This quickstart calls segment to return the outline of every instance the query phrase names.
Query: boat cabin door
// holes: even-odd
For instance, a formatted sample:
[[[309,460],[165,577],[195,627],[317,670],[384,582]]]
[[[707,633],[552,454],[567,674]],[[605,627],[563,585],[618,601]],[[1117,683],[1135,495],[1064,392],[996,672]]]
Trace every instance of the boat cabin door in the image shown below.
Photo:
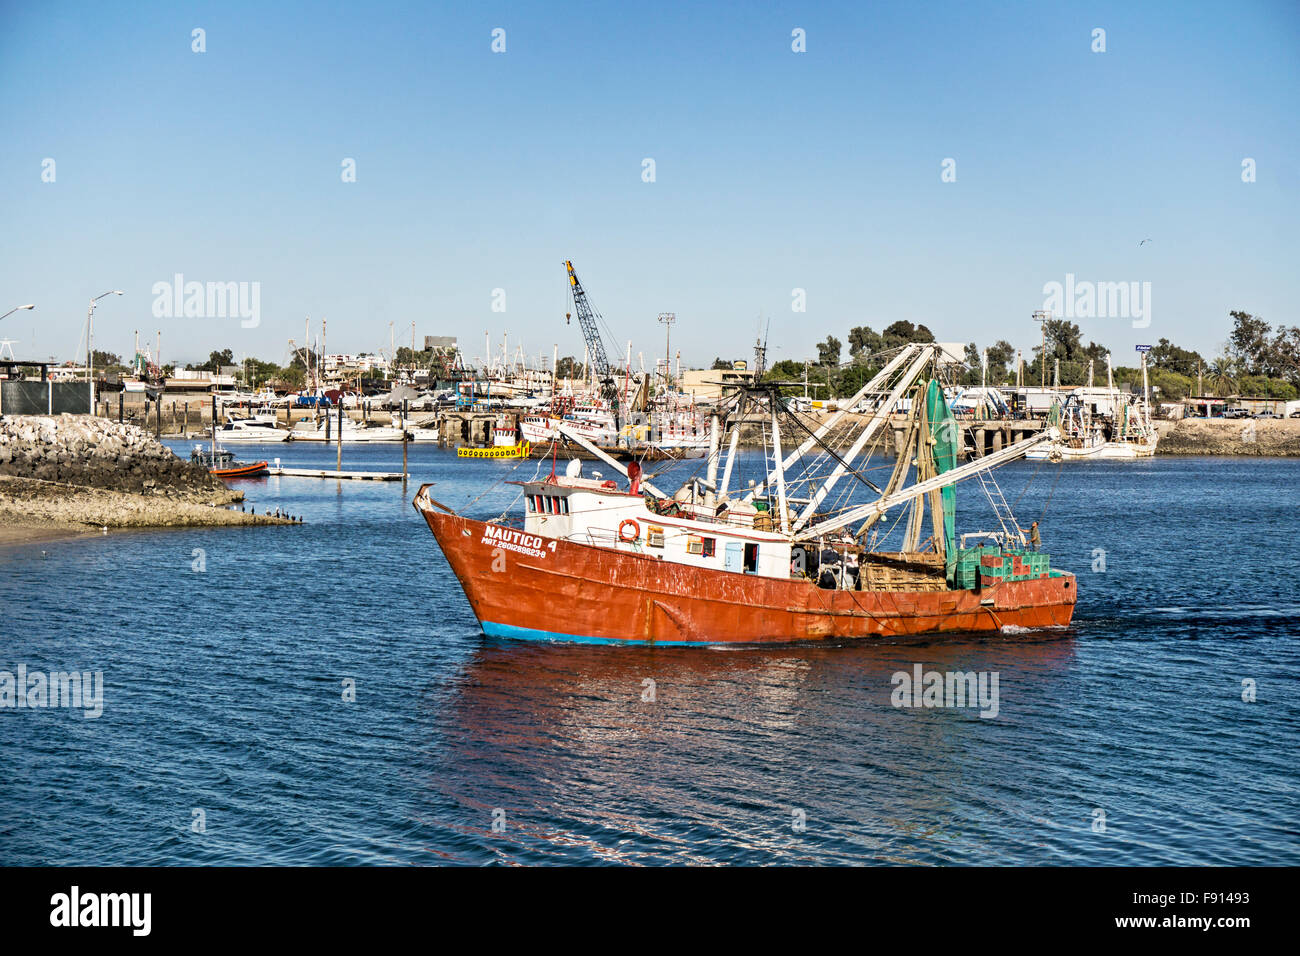
[[[731,542],[726,544],[725,551],[725,571],[740,573],[744,571],[744,544],[739,542]]]

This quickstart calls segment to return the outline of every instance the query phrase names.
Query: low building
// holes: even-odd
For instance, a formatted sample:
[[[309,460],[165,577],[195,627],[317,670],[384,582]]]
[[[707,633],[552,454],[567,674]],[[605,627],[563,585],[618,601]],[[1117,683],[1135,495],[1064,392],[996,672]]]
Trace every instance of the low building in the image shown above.
[[[755,376],[753,371],[746,368],[733,368],[729,369],[690,369],[682,372],[678,384],[681,391],[692,396],[696,401],[713,401],[721,398],[727,387],[753,384]]]
[[[210,390],[214,388],[233,388],[235,384],[235,375],[214,373],[201,369],[190,369],[176,368],[172,376],[166,378],[166,390],[171,391],[197,391]]]
[[[1223,418],[1229,403],[1229,399],[1212,396],[1190,396],[1183,400],[1181,404],[1183,411],[1179,417],[1171,415],[1167,417],[1196,418]]]
[[[1270,413],[1284,416],[1287,403],[1284,399],[1261,397],[1238,397],[1233,403],[1235,407],[1242,408],[1251,415],[1257,415],[1263,413]]]

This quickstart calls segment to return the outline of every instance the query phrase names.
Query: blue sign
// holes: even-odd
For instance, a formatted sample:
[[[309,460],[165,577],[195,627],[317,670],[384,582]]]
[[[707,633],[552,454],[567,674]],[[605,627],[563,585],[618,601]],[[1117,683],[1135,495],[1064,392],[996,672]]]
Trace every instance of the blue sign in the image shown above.
[[[1137,352],[1144,353],[1150,351],[1151,347],[1150,345],[1136,345],[1135,348]]]

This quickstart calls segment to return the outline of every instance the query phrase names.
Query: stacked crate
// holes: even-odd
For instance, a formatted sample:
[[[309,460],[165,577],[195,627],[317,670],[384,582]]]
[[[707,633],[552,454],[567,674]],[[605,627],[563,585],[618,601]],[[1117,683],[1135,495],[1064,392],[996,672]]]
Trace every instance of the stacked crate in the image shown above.
[[[1049,556],[1041,552],[1000,548],[995,545],[959,550],[956,565],[954,584],[955,589],[968,590],[1007,581],[1022,581],[1048,577],[1051,573]]]
[[[987,545],[985,546],[963,549],[959,550],[955,569],[954,582],[954,587],[963,590],[970,590],[978,586],[982,559],[987,556],[994,556],[1000,554],[1000,550],[997,546]]]

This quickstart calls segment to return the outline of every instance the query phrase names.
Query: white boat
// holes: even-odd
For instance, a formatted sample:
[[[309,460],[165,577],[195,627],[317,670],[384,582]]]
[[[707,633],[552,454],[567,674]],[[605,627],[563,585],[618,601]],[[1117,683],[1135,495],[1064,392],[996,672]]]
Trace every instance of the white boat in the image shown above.
[[[591,408],[575,408],[573,412],[566,414],[561,419],[549,414],[526,415],[520,419],[520,431],[524,440],[535,445],[550,444],[559,434],[557,426],[562,425],[588,441],[601,446],[617,445],[619,436],[612,413]]]
[[[1097,404],[1087,401],[1082,389],[1067,398],[1065,405],[1059,407],[1059,426],[1062,436],[1060,442],[1033,448],[1026,455],[1027,459],[1060,461],[1079,460],[1132,460],[1154,456],[1159,437],[1150,420],[1146,403],[1141,401],[1130,402],[1124,394],[1114,389],[1113,414],[1096,412]]]
[[[242,416],[228,412],[226,422],[214,432],[219,444],[238,443],[269,443],[288,441],[290,432],[279,428],[274,413],[260,413],[248,416]]]
[[[1110,354],[1107,355],[1107,386],[1103,388],[1093,386],[1090,361],[1088,386],[1074,389],[1067,397],[1064,406],[1054,402],[1047,424],[1059,426],[1060,441],[1030,449],[1025,457],[1032,460],[1073,461],[1078,460],[1132,460],[1154,456],[1159,436],[1151,421],[1145,350],[1140,349],[1142,361],[1143,397],[1136,397],[1115,387]]]
[[[416,443],[431,443],[439,441],[440,434],[437,428],[430,428],[414,423],[408,418],[404,421],[400,414],[395,413],[392,417],[392,427],[399,431],[405,431],[409,442]],[[431,418],[425,418],[425,422],[436,420]]]
[[[1025,456],[1031,460],[1133,460],[1154,456],[1158,439],[1153,435],[1148,441],[1107,441],[1096,431],[1087,436],[1068,439],[1059,444],[1046,449],[1033,449],[1035,453]]]
[[[378,442],[400,442],[403,438],[403,430],[399,428],[380,426],[363,426],[344,416],[341,440],[345,443]],[[288,433],[289,439],[294,441],[325,442],[335,442],[339,440],[338,422],[336,417],[332,417],[327,428],[325,417],[315,422],[305,420],[298,423]]]

